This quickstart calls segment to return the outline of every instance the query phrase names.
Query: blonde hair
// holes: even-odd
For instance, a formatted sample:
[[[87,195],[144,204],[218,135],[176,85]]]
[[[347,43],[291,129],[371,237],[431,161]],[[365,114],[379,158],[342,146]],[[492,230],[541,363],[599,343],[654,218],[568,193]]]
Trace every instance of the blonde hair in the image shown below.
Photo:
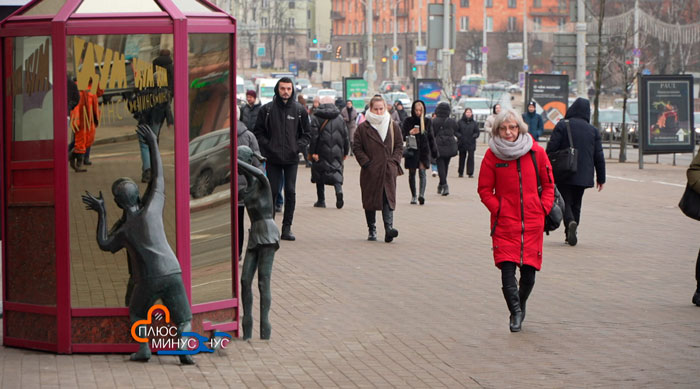
[[[491,131],[492,132],[492,136],[499,137],[499,128],[503,122],[511,120],[516,122],[519,128],[519,134],[525,134],[528,132],[528,128],[527,124],[523,121],[522,116],[515,110],[511,108],[505,109],[502,108],[501,112],[495,116],[493,124]]]

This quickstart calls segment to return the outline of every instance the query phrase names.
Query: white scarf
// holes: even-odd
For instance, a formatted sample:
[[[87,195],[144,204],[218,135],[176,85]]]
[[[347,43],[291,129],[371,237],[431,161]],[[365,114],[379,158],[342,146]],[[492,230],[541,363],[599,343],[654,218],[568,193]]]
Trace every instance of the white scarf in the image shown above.
[[[385,111],[384,115],[377,115],[371,112],[372,111],[367,111],[366,115],[366,119],[370,124],[378,133],[382,141],[384,141],[387,135],[389,126],[391,121],[390,115]]]
[[[514,142],[507,141],[498,136],[492,136],[489,142],[489,149],[500,159],[508,161],[515,160],[521,157],[531,150],[533,145],[533,138],[528,134],[520,134]]]

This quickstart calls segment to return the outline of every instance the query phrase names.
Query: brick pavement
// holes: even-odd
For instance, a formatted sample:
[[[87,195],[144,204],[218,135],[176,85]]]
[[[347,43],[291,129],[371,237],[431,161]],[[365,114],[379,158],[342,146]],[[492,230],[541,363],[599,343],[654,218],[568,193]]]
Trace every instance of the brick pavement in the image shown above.
[[[577,247],[564,246],[560,230],[545,239],[544,264],[528,306],[528,315],[521,333],[508,332],[508,313],[500,289],[500,274],[491,257],[487,212],[476,195],[476,179],[457,178],[454,162],[449,177],[451,196],[442,197],[435,195],[436,179],[430,177],[426,206],[410,205],[406,177],[400,177],[396,225],[401,234],[394,243],[368,242],[359,198],[358,169],[354,161],[348,159],[345,189],[346,208],[313,209],[315,189],[309,182],[309,170],[300,167],[295,225],[296,242],[283,242],[273,269],[272,340],[236,341],[217,354],[197,356],[197,367],[179,367],[174,357],[154,357],[149,364],[129,363],[126,355],[79,355],[65,356],[8,348],[0,348],[0,387],[298,387],[489,387],[623,387],[696,387],[700,377],[700,333],[697,329],[700,309],[690,304],[694,284],[693,273],[698,247],[697,224],[681,214],[676,205],[683,189],[685,168],[666,165],[647,165],[641,172],[634,163],[608,163],[609,180],[604,192],[586,191]]]

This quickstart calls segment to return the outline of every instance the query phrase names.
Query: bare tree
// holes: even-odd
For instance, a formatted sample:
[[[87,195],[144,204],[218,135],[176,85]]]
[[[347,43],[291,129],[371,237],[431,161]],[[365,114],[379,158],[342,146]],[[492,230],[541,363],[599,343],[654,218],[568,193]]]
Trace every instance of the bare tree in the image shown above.
[[[265,11],[268,14],[269,26],[268,40],[273,67],[277,56],[278,48],[281,53],[281,64],[284,68],[285,62],[285,55],[284,50],[285,40],[294,35],[295,31],[291,26],[289,22],[290,17],[292,17],[288,7],[288,1],[278,0],[273,0],[270,5],[270,8]]]

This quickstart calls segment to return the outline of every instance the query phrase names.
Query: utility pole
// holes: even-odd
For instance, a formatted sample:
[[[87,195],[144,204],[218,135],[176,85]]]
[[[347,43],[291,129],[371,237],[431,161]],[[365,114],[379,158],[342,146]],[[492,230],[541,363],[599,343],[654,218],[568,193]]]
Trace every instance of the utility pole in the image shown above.
[[[422,10],[422,4],[423,0],[418,0],[418,47],[422,47],[422,15],[423,17]],[[418,68],[418,78],[422,78],[423,76],[423,65],[419,65]]]
[[[633,71],[633,75],[635,76],[639,74],[640,59],[641,53],[639,46],[639,13],[638,0],[635,0],[634,13],[634,48]],[[637,87],[638,83],[634,81],[632,88],[633,96],[637,97],[638,93]],[[641,151],[640,149],[640,154],[642,154]]]
[[[523,72],[527,72],[529,70],[528,57],[528,50],[527,27],[527,0],[523,0]]]
[[[443,22],[443,39],[442,62],[442,73],[441,77],[443,85],[443,89],[448,90],[450,81],[450,38],[452,26],[450,15],[450,10],[451,0],[443,0],[444,7]]]
[[[482,76],[488,83],[488,73],[487,68],[488,56],[487,51],[488,53],[487,38],[487,13],[486,0],[483,3],[483,33],[482,37],[483,45],[481,52],[482,52]]]
[[[367,28],[366,26],[367,34],[367,48],[368,52],[367,57],[367,64],[366,68],[367,76],[368,87],[370,91],[375,90],[376,73],[375,71],[374,56],[373,35],[372,31],[373,23],[373,0],[367,0],[366,14]]]
[[[394,5],[394,13],[393,36],[393,47],[398,47],[397,44],[397,12],[398,4],[400,0],[395,0]],[[397,53],[392,53],[392,80],[396,82],[397,80],[397,70],[398,58],[396,57]]]
[[[577,24],[576,22],[577,50],[576,77],[577,81],[577,93],[578,97],[587,97],[586,86],[586,74],[585,76],[586,68],[586,34],[585,7],[584,0],[578,0],[577,7]]]
[[[261,71],[261,65],[262,57],[259,56],[257,46],[258,46],[262,43],[261,40],[261,31],[262,27],[261,18],[258,14],[257,21],[257,40],[256,53],[255,53],[257,61],[257,69],[258,75]]]

